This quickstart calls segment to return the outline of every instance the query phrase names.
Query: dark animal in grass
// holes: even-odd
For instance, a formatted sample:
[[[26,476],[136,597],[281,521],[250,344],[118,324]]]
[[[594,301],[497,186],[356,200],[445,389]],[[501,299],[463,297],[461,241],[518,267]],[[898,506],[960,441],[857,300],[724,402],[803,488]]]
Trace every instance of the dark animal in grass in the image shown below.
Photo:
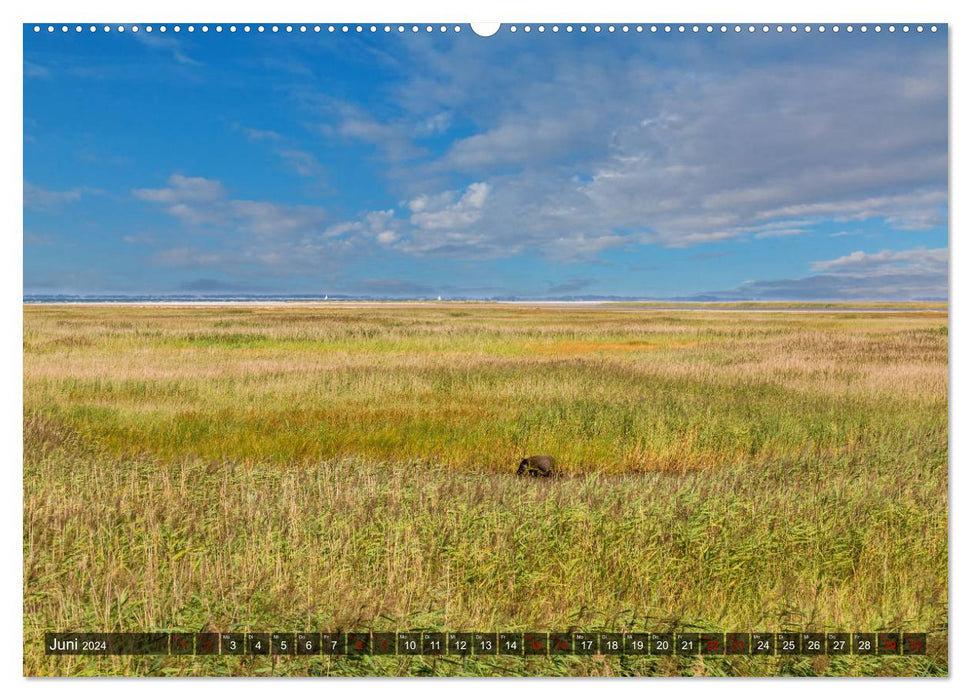
[[[522,459],[517,470],[517,476],[545,477],[543,478],[554,476],[555,470],[555,461],[551,456],[545,455],[537,455]]]

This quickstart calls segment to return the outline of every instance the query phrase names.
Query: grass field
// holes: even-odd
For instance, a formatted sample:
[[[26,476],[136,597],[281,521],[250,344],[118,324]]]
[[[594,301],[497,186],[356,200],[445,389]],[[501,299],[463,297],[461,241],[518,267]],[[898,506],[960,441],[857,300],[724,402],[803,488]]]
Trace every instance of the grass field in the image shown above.
[[[917,305],[901,310],[676,310],[624,305],[561,308],[457,303],[432,305],[228,306],[24,306],[24,674],[399,675],[942,675],[947,673],[947,449],[948,330],[946,309]],[[375,657],[365,659],[44,657],[40,641],[47,630],[510,630],[729,631],[931,631],[932,654],[920,657],[532,658],[450,659]],[[537,452],[556,456],[564,477],[539,484],[512,476],[520,457]]]

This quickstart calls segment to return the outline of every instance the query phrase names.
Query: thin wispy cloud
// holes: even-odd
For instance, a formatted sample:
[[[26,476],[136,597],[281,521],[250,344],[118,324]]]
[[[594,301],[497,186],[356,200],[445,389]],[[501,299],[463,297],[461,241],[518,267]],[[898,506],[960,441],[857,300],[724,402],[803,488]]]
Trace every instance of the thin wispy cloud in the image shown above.
[[[57,209],[64,205],[79,202],[84,194],[101,194],[100,190],[85,186],[74,187],[67,190],[56,190],[46,188],[28,181],[23,182],[23,198],[25,208],[37,211],[43,211]]]
[[[948,295],[948,249],[927,249],[919,247],[900,251],[885,250],[872,253],[858,251],[835,259],[813,262],[811,267],[817,274],[791,279],[772,279],[747,282],[734,289],[711,292],[704,296],[717,299],[830,300],[869,300],[946,299]]]
[[[311,232],[321,230],[330,217],[324,208],[306,205],[288,205],[265,201],[229,198],[223,184],[218,180],[174,174],[168,178],[167,187],[134,189],[132,193],[136,198],[148,202],[163,205],[167,213],[188,225],[201,226],[226,226],[258,235],[283,235],[295,232]]]
[[[179,40],[172,36],[142,31],[131,34],[140,44],[152,50],[168,53],[176,63],[187,66],[201,66],[203,64],[187,55],[183,48],[182,44]]]
[[[875,274],[894,273],[902,271],[927,273],[932,272],[946,272],[949,254],[947,249],[927,249],[922,247],[905,250],[883,250],[872,254],[860,250],[832,260],[812,262],[811,266],[813,270],[846,273],[866,272]]]
[[[51,69],[38,63],[26,60],[25,59],[23,69],[24,77],[26,78],[43,79],[51,77],[52,73]]]
[[[254,143],[267,145],[272,153],[289,169],[304,178],[313,178],[321,184],[325,181],[326,169],[312,153],[294,146],[294,141],[273,130],[252,128],[234,123],[234,128],[244,135],[247,140]]]

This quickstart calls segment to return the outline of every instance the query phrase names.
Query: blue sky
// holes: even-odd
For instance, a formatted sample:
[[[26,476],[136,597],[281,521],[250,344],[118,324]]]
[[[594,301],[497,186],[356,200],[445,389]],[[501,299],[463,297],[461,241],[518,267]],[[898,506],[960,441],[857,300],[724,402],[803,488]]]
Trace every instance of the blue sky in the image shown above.
[[[482,39],[465,27],[461,33],[200,32],[35,32],[24,28],[24,293],[307,293],[393,296],[532,297],[609,295],[651,298],[786,299],[919,299],[947,297],[947,29],[932,33],[775,33],[508,33]]]

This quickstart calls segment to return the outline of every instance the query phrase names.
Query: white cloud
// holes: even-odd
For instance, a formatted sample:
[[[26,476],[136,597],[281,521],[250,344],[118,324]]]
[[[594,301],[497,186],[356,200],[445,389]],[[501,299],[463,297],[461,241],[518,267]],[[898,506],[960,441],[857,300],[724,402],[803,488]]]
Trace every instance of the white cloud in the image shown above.
[[[497,166],[522,163],[526,159],[544,159],[556,156],[576,148],[579,142],[589,135],[593,119],[588,115],[580,115],[576,120],[565,120],[555,115],[531,119],[518,116],[487,131],[454,142],[440,164],[440,167],[468,172],[477,172]]]
[[[444,111],[476,124],[476,132],[454,141],[439,155],[385,171],[409,204],[410,236],[402,235],[401,246],[415,253],[477,258],[535,249],[557,257],[572,244],[578,257],[613,247],[649,243],[679,248],[735,238],[797,236],[823,221],[881,220],[898,229],[926,229],[945,224],[947,197],[946,54],[938,47],[901,52],[869,46],[866,51],[790,56],[723,56],[701,49],[663,60],[595,47],[575,47],[568,52],[512,50],[501,66],[483,61],[475,46],[457,46],[440,51],[429,45],[410,46],[411,76],[393,94],[403,115],[384,123],[350,104],[341,106],[340,134],[415,158],[414,124]],[[489,190],[482,207],[462,206],[453,190],[440,185],[458,172]]]
[[[224,198],[226,193],[224,187],[219,181],[200,177],[189,177],[179,174],[173,174],[168,180],[169,187],[155,189],[147,188],[133,190],[133,194],[138,198],[146,201],[171,204],[182,203],[211,203]]]
[[[326,211],[321,207],[306,205],[282,205],[263,201],[233,200],[227,203],[227,210],[231,218],[238,223],[241,228],[262,235],[273,235],[318,229],[330,218]]]
[[[397,241],[400,237],[399,230],[404,223],[395,218],[395,213],[393,209],[368,212],[361,221],[346,221],[330,226],[323,233],[323,237],[329,239],[341,239],[345,241],[369,241],[374,240],[383,245],[388,245]]]
[[[336,128],[336,135],[348,140],[359,141],[375,146],[384,157],[391,161],[403,161],[425,155],[425,151],[412,141],[417,127],[411,122],[384,122],[380,121],[361,108],[347,103],[341,103],[334,106],[339,114],[339,122]],[[335,135],[335,130],[330,127],[323,126],[320,131],[326,138]]]
[[[423,196],[413,199],[408,205],[412,212],[410,219],[412,223],[420,229],[429,230],[463,228],[470,226],[481,218],[490,189],[488,184],[480,182],[470,184],[460,197],[454,192],[447,192],[432,196]]]
[[[824,201],[794,205],[758,212],[757,216],[764,218],[795,216],[829,217],[841,221],[863,220],[873,218],[882,218],[902,228],[913,228],[920,229],[943,223],[945,219],[943,209],[947,201],[947,191],[942,189],[934,189],[891,195],[869,197],[862,199],[844,199],[833,201]]]
[[[453,117],[452,113],[448,111],[443,111],[430,116],[416,126],[414,130],[416,136],[421,137],[427,137],[447,132],[451,125]]]

